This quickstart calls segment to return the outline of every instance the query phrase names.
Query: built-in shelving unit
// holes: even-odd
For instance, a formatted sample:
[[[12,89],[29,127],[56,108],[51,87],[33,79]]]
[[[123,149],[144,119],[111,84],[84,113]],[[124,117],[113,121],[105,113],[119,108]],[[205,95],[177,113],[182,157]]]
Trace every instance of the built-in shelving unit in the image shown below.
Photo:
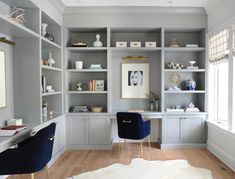
[[[107,28],[67,28],[66,47],[66,51],[65,53],[66,57],[65,61],[66,75],[66,92],[67,90],[66,99],[66,113],[72,112],[75,106],[86,106],[89,108],[92,106],[101,106],[104,108],[102,112],[106,113],[109,111],[108,106],[109,85],[108,78],[109,69],[108,68],[108,55]],[[100,91],[96,91],[96,89],[89,89],[89,83],[93,80],[104,80],[104,90]],[[96,34],[99,34],[101,36],[100,40],[103,44],[103,47],[93,47],[93,42],[96,41]],[[87,43],[87,47],[73,47],[73,44],[75,44],[79,42]],[[75,62],[77,61],[82,61],[83,65],[82,69],[76,69]],[[97,64],[101,65],[101,69],[92,69],[90,68],[92,64]],[[79,82],[83,84],[80,91],[78,90],[77,85]],[[92,115],[92,112],[87,113]]]
[[[187,107],[191,102],[200,109],[199,113],[203,113],[205,110],[205,97],[206,93],[205,84],[205,72],[206,74],[205,65],[205,29],[169,29],[164,29],[164,54],[162,66],[162,85],[162,96],[163,102],[162,111],[165,111],[166,108],[174,108],[175,106],[179,106],[183,108]],[[193,79],[196,83],[196,90],[186,90],[186,80]],[[183,69],[172,69],[167,65],[171,62],[177,64],[183,65]],[[180,47],[173,48],[169,47],[171,42],[174,39],[176,39]],[[190,66],[189,61],[193,61],[197,62],[193,65],[198,67],[198,69],[189,69],[186,67]],[[186,44],[197,44],[199,47],[192,48],[186,47],[185,48]],[[171,81],[172,75],[178,77],[176,84]],[[172,91],[172,87],[176,86],[182,90]],[[171,88],[171,90],[168,89]]]
[[[48,24],[47,29],[47,33],[52,34],[54,38],[53,41],[46,38],[41,35],[40,34],[41,44],[41,74],[46,80],[46,85],[44,86],[51,85],[54,90],[54,92],[42,91],[41,97],[41,102],[43,105],[46,101],[48,105],[48,109],[52,110],[54,114],[54,116],[57,116],[57,114],[62,114],[63,112],[63,72],[62,51],[61,44],[62,34],[62,30],[61,25],[56,22],[45,13],[42,10],[41,15],[41,23],[44,23]],[[51,54],[51,58],[54,59],[55,63],[51,65],[49,63],[50,54]],[[42,86],[43,82],[41,81]],[[43,85],[42,88],[43,90]]]

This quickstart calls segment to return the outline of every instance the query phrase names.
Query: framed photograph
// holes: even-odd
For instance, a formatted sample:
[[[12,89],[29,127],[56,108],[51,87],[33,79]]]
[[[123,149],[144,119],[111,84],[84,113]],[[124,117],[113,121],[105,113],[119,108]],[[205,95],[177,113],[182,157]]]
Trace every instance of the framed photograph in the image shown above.
[[[121,88],[122,94],[122,98],[130,98],[141,99],[145,99],[148,97],[145,95],[149,93],[149,63],[122,63],[121,70],[122,90]]]
[[[104,91],[104,80],[96,80],[95,89],[97,91]]]
[[[5,53],[4,51],[0,51],[0,108],[4,108],[7,106],[6,102],[7,104],[6,99],[6,68]]]

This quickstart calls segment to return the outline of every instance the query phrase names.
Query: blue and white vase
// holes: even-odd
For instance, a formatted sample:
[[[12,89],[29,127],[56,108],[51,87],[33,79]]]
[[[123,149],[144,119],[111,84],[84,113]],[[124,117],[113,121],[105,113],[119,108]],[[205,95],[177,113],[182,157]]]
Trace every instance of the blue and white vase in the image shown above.
[[[188,79],[190,80],[187,80],[185,86],[187,90],[195,90],[196,86],[196,82],[192,79]]]

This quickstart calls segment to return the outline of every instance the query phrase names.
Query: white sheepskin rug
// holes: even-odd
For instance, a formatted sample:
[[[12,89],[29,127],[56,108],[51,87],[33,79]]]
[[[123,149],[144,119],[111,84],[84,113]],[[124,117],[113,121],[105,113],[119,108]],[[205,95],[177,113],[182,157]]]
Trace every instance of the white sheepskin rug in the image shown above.
[[[213,179],[211,171],[206,169],[199,168],[193,167],[185,160],[179,160],[157,161],[149,161],[139,158],[137,158],[132,160],[131,164],[127,165],[118,164],[114,164],[105,168],[98,169],[98,170],[85,173],[69,178],[67,179]]]

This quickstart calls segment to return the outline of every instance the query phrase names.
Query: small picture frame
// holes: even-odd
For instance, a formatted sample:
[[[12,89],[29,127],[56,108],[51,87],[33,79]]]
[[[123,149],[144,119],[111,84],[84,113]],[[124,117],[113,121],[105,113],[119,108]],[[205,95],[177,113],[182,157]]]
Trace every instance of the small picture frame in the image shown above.
[[[104,80],[96,80],[96,84],[95,87],[96,91],[104,91]]]

